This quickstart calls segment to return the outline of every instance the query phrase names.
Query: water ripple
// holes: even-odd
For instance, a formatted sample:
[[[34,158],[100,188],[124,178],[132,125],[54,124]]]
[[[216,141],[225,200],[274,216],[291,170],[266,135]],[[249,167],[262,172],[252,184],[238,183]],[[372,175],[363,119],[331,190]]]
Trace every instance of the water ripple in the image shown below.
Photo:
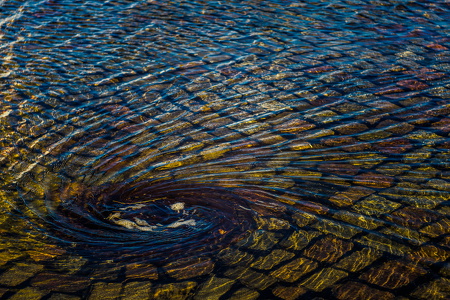
[[[7,298],[30,288],[49,291],[39,297],[50,297],[58,291],[92,299],[116,285],[121,287],[114,293],[127,300],[126,285],[152,283],[152,298],[164,299],[181,295],[188,297],[238,298],[283,299],[326,297],[389,299],[402,296],[416,298],[445,298],[442,282],[448,281],[449,167],[449,45],[448,32],[449,6],[445,1],[337,1],[329,2],[257,1],[202,2],[198,1],[29,1],[0,1],[0,104],[0,176],[2,180],[0,195],[0,231],[5,238],[0,245],[0,294]],[[49,278],[60,278],[58,282],[48,283]]]

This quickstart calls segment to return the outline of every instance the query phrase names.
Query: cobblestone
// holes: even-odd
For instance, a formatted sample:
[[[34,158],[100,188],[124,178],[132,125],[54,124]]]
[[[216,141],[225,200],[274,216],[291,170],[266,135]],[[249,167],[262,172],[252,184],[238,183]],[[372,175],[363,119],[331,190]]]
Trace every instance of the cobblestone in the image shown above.
[[[422,299],[447,299],[450,295],[450,280],[445,278],[442,278],[434,280],[426,285],[421,286],[415,289],[410,295],[417,298]]]
[[[293,232],[289,237],[281,242],[280,241],[280,245],[288,250],[300,250],[304,248],[309,244],[311,240],[319,236],[321,234],[320,233],[316,231],[311,231],[300,230]]]
[[[259,295],[260,294],[256,291],[251,289],[245,288],[241,288],[243,289],[240,289],[231,295],[230,300],[251,300],[258,299]]]
[[[303,254],[308,257],[318,261],[325,262],[334,263],[344,254],[352,249],[353,245],[352,243],[344,240],[338,239],[334,237],[330,236],[326,236],[315,243],[304,251]]]
[[[301,287],[290,287],[278,286],[273,289],[272,294],[284,300],[293,300],[297,299],[302,295],[307,292],[307,290]]]
[[[0,284],[11,286],[16,286],[20,284],[33,276],[37,273],[44,269],[44,265],[29,264],[19,263],[0,275]]]
[[[354,252],[350,255],[339,260],[334,266],[337,268],[343,269],[347,271],[353,272],[357,272],[373,263],[377,259],[382,256],[381,252],[375,250],[370,248],[365,248],[361,250]]]
[[[250,266],[253,268],[261,270],[269,270],[273,268],[273,267],[286,260],[288,260],[295,256],[295,254],[284,250],[279,249],[275,249],[267,255],[263,257],[260,257],[253,262]]]
[[[121,295],[121,299],[128,300],[134,300],[149,299],[151,291],[152,284],[151,282],[143,281],[131,281],[124,284],[124,286]]]
[[[426,270],[420,267],[409,264],[403,261],[389,261],[380,266],[367,271],[362,274],[360,278],[372,284],[386,288],[390,289],[394,289],[405,286],[418,277],[422,275],[426,274]]]
[[[317,263],[305,258],[299,258],[290,262],[274,271],[271,272],[270,275],[279,279],[286,282],[296,282],[299,278],[317,268],[318,264]]]
[[[25,288],[20,290],[13,295],[9,298],[7,299],[18,300],[38,300],[43,298],[47,293],[47,292],[31,287],[27,287]]]
[[[229,291],[232,286],[236,281],[228,278],[223,278],[212,276],[202,284],[199,289],[194,298],[199,300],[204,299],[208,299],[215,300],[220,298],[224,294]]]
[[[340,300],[377,300],[381,299],[386,300],[394,299],[395,297],[393,293],[372,288],[366,285],[359,282],[346,282],[333,288],[333,291],[336,297]]]
[[[91,300],[108,300],[112,299],[116,300],[120,296],[122,287],[122,283],[114,283],[98,282],[93,285],[88,299]]]
[[[154,291],[150,294],[150,299],[161,300],[184,300],[192,296],[193,291],[196,287],[198,283],[191,281],[186,281],[182,282],[176,283],[171,283],[156,287]]]
[[[167,274],[172,277],[176,279],[181,280],[195,277],[211,273],[214,267],[213,261],[208,258],[199,257],[199,258],[186,259],[167,264],[164,268]]]
[[[89,278],[77,276],[62,274],[46,272],[42,272],[36,276],[31,280],[31,286],[39,288],[45,290],[49,290],[62,292],[73,293],[85,288],[90,282]]]
[[[301,282],[301,286],[305,287],[308,289],[318,292],[323,290],[334,285],[338,281],[348,275],[348,273],[343,271],[332,268],[326,268],[322,269],[305,280]]]
[[[234,279],[238,279],[240,281],[248,287],[259,290],[264,290],[276,282],[274,278],[252,270],[242,267],[236,267],[238,268],[227,270],[225,273],[226,276]]]

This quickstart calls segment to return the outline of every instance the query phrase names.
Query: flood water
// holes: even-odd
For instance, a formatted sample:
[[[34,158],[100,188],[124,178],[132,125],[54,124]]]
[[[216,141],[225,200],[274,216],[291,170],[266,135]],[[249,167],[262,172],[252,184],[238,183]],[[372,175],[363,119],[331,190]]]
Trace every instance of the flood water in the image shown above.
[[[220,1],[126,1],[74,0],[20,1],[1,0],[0,9],[0,299],[103,299],[340,299],[449,299],[450,289],[450,1],[367,0],[293,1],[272,0]]]

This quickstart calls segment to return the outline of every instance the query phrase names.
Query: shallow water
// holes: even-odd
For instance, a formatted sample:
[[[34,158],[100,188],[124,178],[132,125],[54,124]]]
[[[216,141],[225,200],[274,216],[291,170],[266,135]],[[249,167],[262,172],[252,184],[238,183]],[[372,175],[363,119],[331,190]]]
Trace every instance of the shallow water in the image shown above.
[[[1,181],[0,200],[0,297],[7,299],[427,299],[450,298],[450,135],[450,3],[446,1],[132,1],[4,1],[0,1],[0,175]]]

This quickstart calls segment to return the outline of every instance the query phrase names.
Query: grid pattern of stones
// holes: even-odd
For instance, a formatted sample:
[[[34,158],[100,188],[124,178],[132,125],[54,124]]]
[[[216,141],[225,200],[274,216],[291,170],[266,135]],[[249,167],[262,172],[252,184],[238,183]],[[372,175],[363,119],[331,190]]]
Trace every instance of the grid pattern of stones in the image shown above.
[[[30,247],[34,237],[20,241],[24,251],[1,244],[0,293],[12,299],[78,299],[71,294],[82,291],[92,299],[158,297],[198,297],[252,299],[267,297],[291,299],[321,296],[343,299],[369,298],[390,299],[400,295],[420,299],[448,297],[450,276],[448,238],[450,221],[448,208],[450,177],[448,169],[450,93],[448,75],[450,55],[448,38],[442,37],[430,42],[421,32],[406,32],[414,37],[406,46],[401,44],[378,48],[368,41],[367,48],[345,43],[345,39],[329,37],[326,54],[314,52],[315,43],[321,40],[309,37],[304,48],[283,50],[286,43],[275,36],[262,36],[260,44],[241,48],[232,43],[238,53],[253,53],[235,62],[229,54],[218,55],[179,66],[160,77],[182,74],[181,84],[169,83],[146,86],[143,102],[156,100],[162,104],[142,110],[142,102],[132,102],[136,95],[125,91],[127,87],[139,86],[140,73],[133,69],[130,75],[97,82],[78,94],[60,92],[40,103],[29,103],[30,89],[11,84],[5,94],[12,105],[3,109],[0,120],[4,133],[0,161],[11,173],[3,175],[7,183],[18,174],[31,177],[27,187],[36,194],[43,194],[41,176],[49,171],[62,172],[65,165],[91,165],[101,172],[101,181],[131,161],[144,161],[128,174],[144,169],[158,170],[176,178],[187,176],[180,166],[212,162],[212,169],[202,170],[215,178],[239,171],[246,171],[242,179],[269,186],[267,176],[276,175],[282,178],[276,185],[301,189],[308,183],[312,192],[315,188],[334,186],[337,192],[319,204],[305,200],[300,212],[288,219],[289,226],[285,226],[286,219],[261,220],[260,229],[235,248],[226,250],[217,259],[206,258],[195,263],[194,271],[183,268],[183,263],[155,270],[147,266],[145,275],[112,267],[110,274],[83,274],[84,258],[64,256],[64,251],[55,246]],[[105,98],[101,116],[90,110],[81,111],[72,119],[71,113],[51,115],[52,103],[92,100],[95,96]],[[5,235],[9,226],[27,230],[26,225],[4,214],[0,219]],[[109,145],[108,161],[93,161],[99,145]],[[82,78],[89,83],[109,69],[115,69],[113,64]],[[174,283],[158,286],[151,282],[160,276],[170,276]],[[66,273],[56,275],[43,269],[49,261]],[[118,95],[109,95],[105,87],[114,83],[123,89]],[[228,161],[239,155],[248,161],[230,169]],[[34,217],[36,211],[45,207],[18,207],[25,214]],[[61,163],[58,154],[71,150],[72,155]],[[431,13],[423,17],[425,22],[435,20],[440,15]],[[128,144],[114,146],[114,140],[127,139]],[[49,112],[46,120],[38,117],[44,110]],[[3,190],[1,198],[10,199],[8,190]],[[385,31],[397,30],[394,26],[378,28]],[[282,194],[281,198],[288,202],[292,194]],[[96,280],[88,289],[89,275]],[[92,133],[86,136],[83,131],[88,127]],[[141,134],[149,126],[150,132]]]

